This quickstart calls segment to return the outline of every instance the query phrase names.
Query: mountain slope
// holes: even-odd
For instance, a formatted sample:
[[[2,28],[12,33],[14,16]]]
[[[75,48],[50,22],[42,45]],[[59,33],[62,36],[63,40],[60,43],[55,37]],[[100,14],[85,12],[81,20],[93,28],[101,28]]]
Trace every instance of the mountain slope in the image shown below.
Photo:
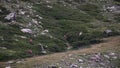
[[[114,67],[118,67],[119,65],[119,64],[118,62],[118,66],[117,64],[117,60],[118,60],[119,63],[120,54],[119,52],[120,50],[120,36],[117,36],[113,37],[105,38],[102,40],[107,41],[99,44],[91,45],[90,47],[76,50],[72,51],[65,52],[52,54],[48,55],[41,56],[37,56],[30,58],[26,58],[25,61],[21,61],[23,62],[23,64],[21,63],[17,63],[16,65],[18,66],[15,68],[25,68],[27,67],[32,68],[36,66],[37,67],[43,68],[47,68],[49,66],[56,66],[64,68],[70,68],[71,64],[70,66],[69,63],[79,65],[77,66],[81,65],[79,66],[83,68],[90,67],[91,67],[91,66],[96,68],[101,67],[105,68],[106,67],[110,67],[110,68]],[[105,60],[103,61],[99,61],[94,63],[92,59],[91,61],[90,58],[94,56],[96,54],[100,54],[100,56],[101,60]],[[78,60],[80,59],[82,60],[79,64]],[[11,66],[16,66],[14,65],[16,64],[11,64]],[[117,57],[117,59],[114,59],[113,57]],[[112,54],[113,54],[114,52],[114,55],[109,55]],[[94,64],[94,65],[91,64],[95,63]],[[101,64],[102,62],[103,64],[103,65]],[[111,58],[108,58],[109,57]]]
[[[119,16],[119,2],[110,0],[111,1],[103,0],[105,1],[85,0],[86,1],[80,0],[32,0],[4,0],[0,1],[0,50],[0,60],[4,60],[22,58],[29,57],[35,55],[41,55],[47,52],[47,54],[51,53],[56,52],[66,51],[69,47],[74,48],[78,48],[83,46],[87,46],[90,44],[98,43],[102,42],[101,38],[106,37],[117,35],[120,35],[120,27],[119,21],[120,23]],[[9,19],[9,14],[11,14],[14,16]],[[110,33],[106,34],[105,33],[106,30],[110,31]],[[32,54],[28,54],[29,51],[32,51]]]

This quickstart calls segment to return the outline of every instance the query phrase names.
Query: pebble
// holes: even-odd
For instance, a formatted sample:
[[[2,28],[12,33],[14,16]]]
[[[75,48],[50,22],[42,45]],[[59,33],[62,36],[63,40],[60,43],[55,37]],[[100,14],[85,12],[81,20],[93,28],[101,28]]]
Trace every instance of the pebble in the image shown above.
[[[78,65],[74,64],[70,65],[71,68],[78,68]]]
[[[81,63],[85,62],[81,59],[78,59],[79,64],[80,63]]]
[[[117,56],[114,56],[111,58],[116,59],[117,59]]]
[[[20,63],[24,63],[22,61],[19,61],[15,62],[19,64]]]
[[[6,63],[10,64],[14,63],[14,61],[9,61]]]
[[[104,55],[104,57],[109,59],[110,57],[108,55]]]
[[[73,54],[68,54],[69,57],[73,56],[71,55]]]
[[[112,53],[112,52],[108,55],[114,56],[115,54],[116,53]]]
[[[4,49],[4,50],[8,48],[4,47],[0,47],[0,49]]]
[[[4,68],[11,68],[11,66],[7,66]]]

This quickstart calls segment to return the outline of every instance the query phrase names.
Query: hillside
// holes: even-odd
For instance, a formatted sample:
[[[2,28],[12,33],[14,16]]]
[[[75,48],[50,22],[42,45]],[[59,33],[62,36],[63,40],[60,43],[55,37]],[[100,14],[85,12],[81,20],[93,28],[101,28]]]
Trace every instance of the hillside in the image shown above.
[[[99,68],[97,67],[110,68],[118,68],[120,67],[119,62],[120,64],[119,60],[120,62],[120,36],[116,36],[116,37],[105,38],[102,40],[107,41],[99,44],[91,45],[90,47],[82,49],[71,51],[66,52],[62,53],[57,53],[49,55],[35,57],[31,58],[27,58],[25,62],[23,60],[24,64],[18,64],[17,67],[19,68],[23,67],[21,68],[25,68],[27,67],[31,68],[37,66],[35,67],[46,68],[49,66],[55,66],[59,68],[61,67],[64,68],[71,68],[69,67],[73,65],[72,64],[79,66],[77,67],[80,68],[78,67],[85,68],[90,67],[94,68],[92,67]],[[101,60],[99,61],[95,61],[90,59],[95,56],[97,55],[99,56]]]
[[[100,68],[98,67],[107,68],[118,68],[120,67],[119,63],[120,59],[120,36],[114,36],[116,37],[103,38],[102,40],[106,41],[105,42],[97,44],[91,45],[89,46],[91,47],[84,48],[76,50],[65,52],[57,53],[41,56],[35,56],[31,58],[22,59],[14,60],[9,61],[5,63],[0,63],[1,67],[1,68],[5,66],[9,66],[10,65],[13,68],[48,68],[50,65],[50,67],[63,68],[73,68],[70,66],[74,65],[79,66],[75,68],[85,68],[89,67]],[[8,64],[10,63],[8,62],[12,62],[13,63]],[[95,57],[99,57],[99,59],[97,58]],[[95,59],[92,58],[94,57]]]
[[[120,35],[120,7],[120,2],[117,0],[100,0],[102,1],[96,0],[0,0],[0,61],[2,61],[14,59],[18,59],[35,56],[38,55],[49,54],[57,52],[63,52],[68,50],[77,49],[83,47],[89,47],[90,44],[94,44],[102,42],[104,42],[101,38],[113,36]]]

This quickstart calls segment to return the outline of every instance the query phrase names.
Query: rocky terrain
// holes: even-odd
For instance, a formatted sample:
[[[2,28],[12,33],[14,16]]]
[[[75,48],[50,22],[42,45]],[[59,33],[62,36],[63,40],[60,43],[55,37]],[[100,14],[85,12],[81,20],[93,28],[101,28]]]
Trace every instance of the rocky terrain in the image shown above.
[[[118,36],[120,35],[120,1],[118,0],[0,0],[0,61],[18,60],[21,59],[35,56],[39,56],[59,52],[63,52],[76,49],[83,49],[87,47],[90,47],[90,45],[95,44],[101,43],[105,42],[102,38]],[[119,56],[118,51],[113,52],[111,51],[112,52],[107,52],[103,53],[99,52],[94,54],[81,55],[79,58],[79,55],[71,56],[75,54],[73,54],[68,58],[64,59],[67,61],[60,61],[56,62],[59,64],[53,64],[61,67],[62,66],[66,68],[72,67],[72,64],[79,67],[83,64],[82,68],[87,66],[85,65],[88,64],[91,66],[95,63],[94,67],[99,66],[103,66],[104,68],[106,64],[108,61],[108,65],[110,65],[109,59],[105,59],[106,54],[112,61],[114,58]],[[30,67],[39,65],[38,63]],[[115,54],[112,56],[108,54],[112,54],[110,53]],[[72,60],[76,60],[72,62],[74,63],[71,63]],[[87,59],[90,62],[86,62]],[[51,65],[48,62],[48,66]],[[7,62],[10,63],[14,63],[12,62]],[[113,67],[114,68],[114,65],[112,65]]]
[[[81,49],[80,49],[72,51],[65,52],[61,53],[57,53],[48,55],[40,56],[36,56],[32,58],[21,59],[17,60],[12,60],[2,64],[1,66],[6,66],[6,68],[8,67],[13,68],[119,68],[120,55],[119,50],[120,52],[120,36],[115,36],[117,37],[104,38],[104,41],[107,41],[103,43],[92,45],[90,45],[92,46],[87,48]]]

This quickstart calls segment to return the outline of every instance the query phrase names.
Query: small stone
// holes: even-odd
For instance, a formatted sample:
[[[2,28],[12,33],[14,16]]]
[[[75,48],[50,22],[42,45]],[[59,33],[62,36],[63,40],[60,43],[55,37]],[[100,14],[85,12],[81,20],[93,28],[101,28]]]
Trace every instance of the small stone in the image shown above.
[[[19,37],[25,39],[28,37],[22,36]]]
[[[73,56],[71,55],[73,54],[68,54],[69,57]]]
[[[10,64],[14,63],[14,61],[9,61],[6,63]]]
[[[46,6],[49,8],[54,8],[52,6],[48,5]]]
[[[38,21],[34,19],[32,19],[32,21],[33,23],[38,24]]]
[[[37,18],[42,19],[44,18],[40,16]]]
[[[42,54],[44,54],[48,53],[44,50],[40,52],[44,53]]]
[[[10,13],[4,18],[8,20],[13,20],[15,17],[15,12],[14,13]]]
[[[7,66],[4,68],[11,68],[11,66]]]
[[[104,55],[104,57],[109,59],[110,57],[108,55]]]
[[[81,65],[80,68],[83,68]]]
[[[112,33],[112,30],[108,29],[106,30],[105,31],[106,34]]]
[[[20,30],[25,33],[30,33],[31,35],[32,31],[33,30],[26,28]]]
[[[114,56],[111,58],[116,59],[117,59],[117,56]]]
[[[15,41],[20,41],[17,39],[15,39]]]
[[[104,66],[106,64],[102,62],[99,64]]]
[[[19,14],[23,15],[27,12],[21,10],[19,10]]]
[[[114,56],[116,54],[112,52],[108,55]]]
[[[0,47],[0,49],[4,49],[4,50],[8,48],[4,47]]]
[[[19,63],[17,64],[22,63],[22,61],[18,61],[15,63]]]
[[[85,62],[81,59],[78,59],[79,64],[80,63],[81,63]]]
[[[79,35],[80,37],[82,34],[82,32],[80,32]]]
[[[46,29],[47,30],[43,30],[41,33],[41,35],[44,35],[50,31]]]
[[[74,64],[70,65],[71,68],[78,68],[78,65]]]

